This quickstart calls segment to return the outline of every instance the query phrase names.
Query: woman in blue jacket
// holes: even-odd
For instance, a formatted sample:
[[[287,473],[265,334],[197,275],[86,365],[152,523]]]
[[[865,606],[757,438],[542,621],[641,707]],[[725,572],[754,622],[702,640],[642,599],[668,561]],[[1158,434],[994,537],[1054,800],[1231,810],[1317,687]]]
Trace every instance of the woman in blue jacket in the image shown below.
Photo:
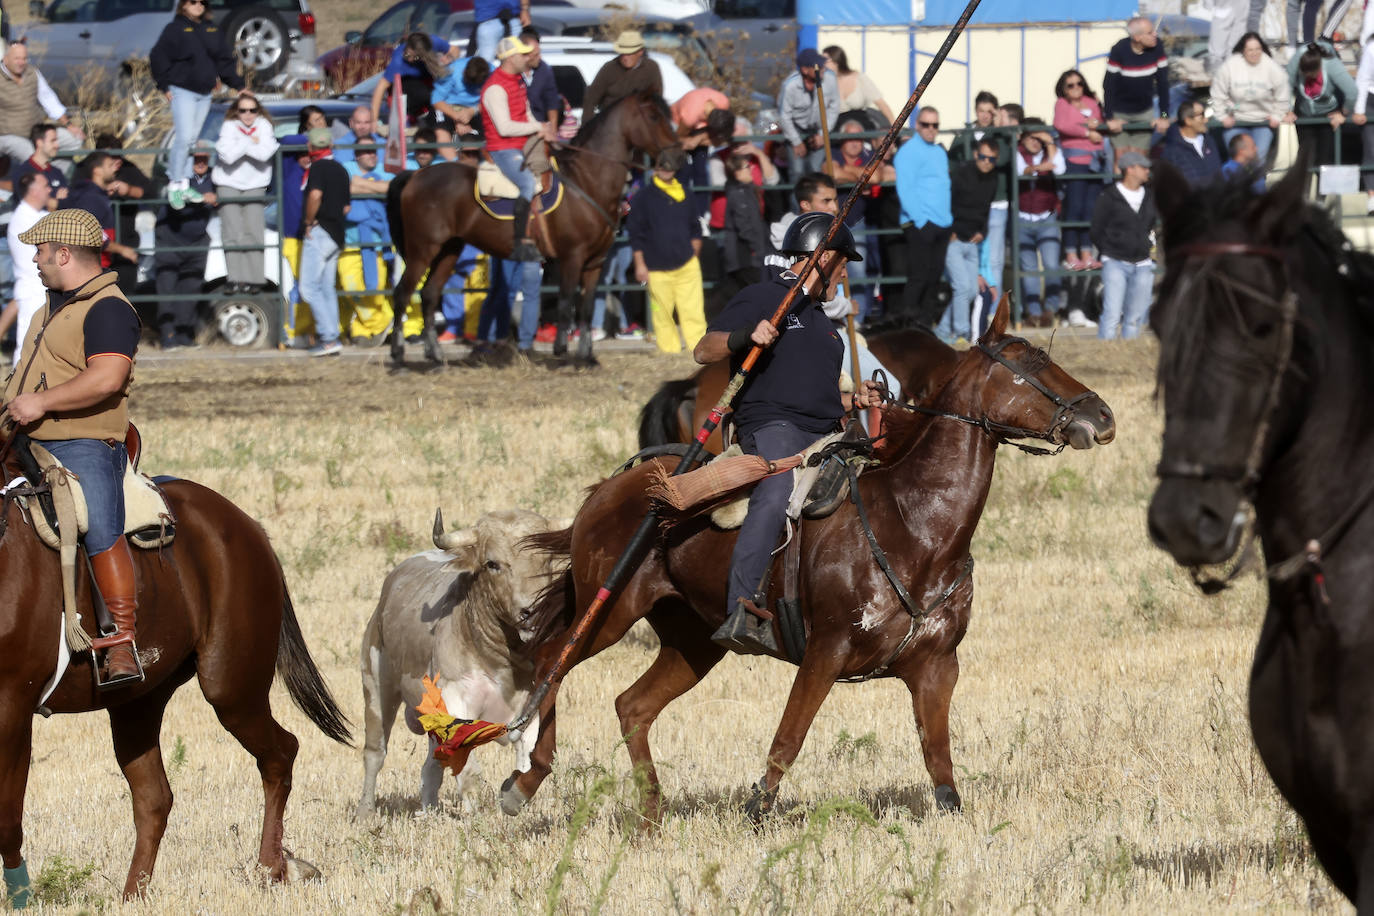
[[[200,203],[201,195],[188,187],[191,168],[191,146],[198,138],[209,111],[212,93],[222,84],[235,89],[244,89],[244,82],[237,70],[223,33],[210,17],[206,0],[178,0],[175,17],[165,28],[150,53],[151,72],[158,89],[166,94],[171,108],[173,131],[167,165],[169,206],[178,210],[188,202]]]

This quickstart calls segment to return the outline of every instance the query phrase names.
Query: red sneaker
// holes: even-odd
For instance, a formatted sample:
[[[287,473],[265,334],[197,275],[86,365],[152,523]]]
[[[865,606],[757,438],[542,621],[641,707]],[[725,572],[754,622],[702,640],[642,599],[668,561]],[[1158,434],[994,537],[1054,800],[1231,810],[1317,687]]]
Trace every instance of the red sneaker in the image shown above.
[[[459,339],[458,335],[450,330],[448,330],[439,335],[437,339],[439,343],[456,343]]]
[[[546,343],[550,343],[555,340],[557,333],[557,327],[553,324],[547,324],[537,329],[534,338],[535,342]]]

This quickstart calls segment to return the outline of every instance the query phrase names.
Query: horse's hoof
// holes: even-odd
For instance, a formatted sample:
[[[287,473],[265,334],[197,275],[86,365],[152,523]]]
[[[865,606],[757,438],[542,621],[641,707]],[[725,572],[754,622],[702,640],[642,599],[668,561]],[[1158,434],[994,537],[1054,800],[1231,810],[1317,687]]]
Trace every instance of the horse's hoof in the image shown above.
[[[767,816],[773,811],[778,795],[778,788],[766,789],[766,777],[756,785],[745,807],[745,814],[756,829],[760,827]]]
[[[390,356],[392,361],[399,366],[403,364],[404,360],[404,346],[399,347],[394,345],[390,349]]]
[[[500,800],[501,811],[508,816],[517,816],[528,803],[529,799],[515,784],[515,776],[513,775],[506,779],[502,786]]]
[[[957,792],[951,785],[940,785],[935,788],[935,797],[937,808],[941,813],[959,813],[961,809],[961,800]]]
[[[323,877],[321,872],[317,867],[305,860],[294,857],[289,852],[285,852],[286,864],[285,877],[288,882],[293,883],[319,880]]]

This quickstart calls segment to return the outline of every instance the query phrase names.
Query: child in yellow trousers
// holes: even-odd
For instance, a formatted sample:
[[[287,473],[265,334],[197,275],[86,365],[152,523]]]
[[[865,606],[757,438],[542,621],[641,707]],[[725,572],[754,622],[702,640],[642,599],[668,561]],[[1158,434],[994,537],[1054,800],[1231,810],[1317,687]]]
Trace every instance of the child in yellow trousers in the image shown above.
[[[632,198],[627,224],[636,280],[648,286],[650,319],[656,343],[662,353],[680,352],[679,325],[688,351],[692,350],[706,332],[701,270],[698,257],[702,243],[700,224],[693,204],[675,175],[685,166],[686,158],[681,147],[670,147],[659,153],[650,181]]]

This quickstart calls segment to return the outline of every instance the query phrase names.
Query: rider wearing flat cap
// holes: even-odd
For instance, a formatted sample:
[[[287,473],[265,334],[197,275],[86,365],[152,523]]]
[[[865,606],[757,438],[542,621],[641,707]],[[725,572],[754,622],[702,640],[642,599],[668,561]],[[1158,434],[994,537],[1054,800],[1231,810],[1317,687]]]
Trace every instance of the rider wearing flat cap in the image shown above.
[[[65,209],[46,215],[18,239],[37,248],[34,261],[49,298],[28,327],[21,361],[6,382],[4,396],[7,415],[31,439],[39,442],[79,478],[88,509],[88,529],[83,539],[97,585],[118,631],[93,641],[96,650],[106,650],[106,687],[142,679],[134,648],[136,585],[133,560],[124,536],[123,480],[128,456],[124,443],[129,424],[128,397],[141,326],[136,310],[117,286],[116,272],[101,268],[101,251],[106,239],[99,220],[84,209]]]
[[[736,399],[733,416],[737,439],[745,452],[773,460],[799,453],[821,437],[839,429],[845,408],[839,386],[844,346],[834,325],[826,316],[822,304],[833,297],[846,261],[862,261],[848,228],[840,224],[778,328],[770,322],[808,256],[821,245],[833,219],[829,213],[808,213],[791,223],[780,250],[791,259],[791,267],[776,278],[747,287],[738,293],[711,323],[694,352],[697,363],[708,364],[729,357],[734,372],[754,345],[765,348]],[[732,554],[727,595],[727,619],[712,637],[719,644],[746,653],[776,653],[777,648],[761,586],[780,536],[792,485],[792,474],[765,477],[752,491],[746,516]],[[854,398],[856,407],[865,408],[881,403],[876,384],[866,381]]]

